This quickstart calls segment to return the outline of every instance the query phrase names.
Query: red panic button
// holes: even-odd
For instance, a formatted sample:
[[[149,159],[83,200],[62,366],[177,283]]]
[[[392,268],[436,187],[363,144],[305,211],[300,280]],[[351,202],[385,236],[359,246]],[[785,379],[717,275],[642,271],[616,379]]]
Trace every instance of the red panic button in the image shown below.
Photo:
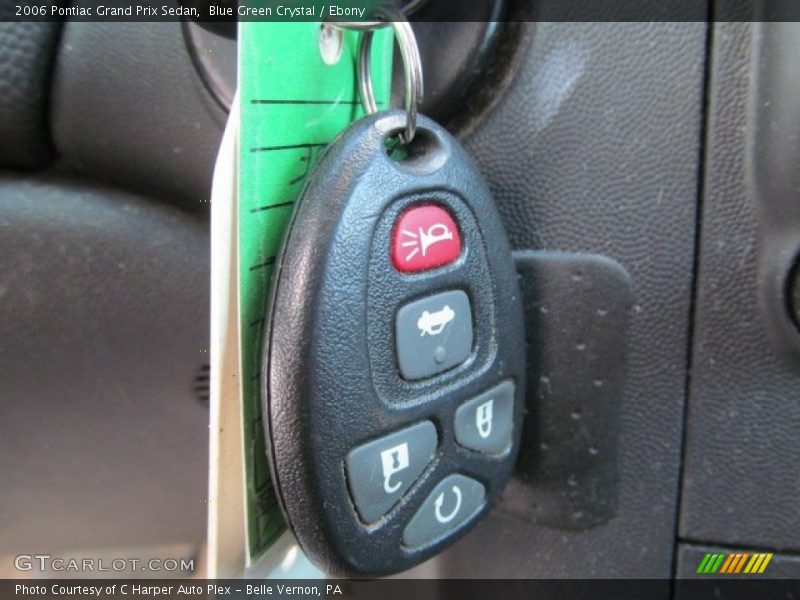
[[[416,205],[403,212],[398,219],[394,227],[391,251],[392,263],[397,270],[407,273],[426,270],[445,265],[457,259],[461,252],[461,242],[459,233],[454,221],[447,211],[435,205]]]

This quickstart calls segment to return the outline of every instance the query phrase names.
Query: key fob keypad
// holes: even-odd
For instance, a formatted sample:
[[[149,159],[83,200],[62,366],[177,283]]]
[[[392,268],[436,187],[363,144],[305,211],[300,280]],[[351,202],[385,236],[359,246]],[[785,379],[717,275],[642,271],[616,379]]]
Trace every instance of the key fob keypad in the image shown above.
[[[404,570],[434,555],[461,536],[491,508],[511,475],[519,444],[524,397],[525,341],[520,293],[506,234],[488,188],[459,144],[440,126],[421,116],[416,138],[401,160],[387,153],[387,140],[403,129],[404,117],[400,111],[369,116],[355,123],[326,149],[298,199],[276,267],[268,315],[262,377],[265,423],[273,479],[286,519],[304,551],[324,570],[337,575],[382,575]]]

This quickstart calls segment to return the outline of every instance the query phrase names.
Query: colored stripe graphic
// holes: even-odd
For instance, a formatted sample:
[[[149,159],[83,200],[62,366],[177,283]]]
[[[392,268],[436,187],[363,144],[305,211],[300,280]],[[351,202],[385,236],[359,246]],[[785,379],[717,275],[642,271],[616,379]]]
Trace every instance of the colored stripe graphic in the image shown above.
[[[754,553],[741,552],[737,553],[706,553],[697,568],[696,573],[701,574],[760,574],[764,572],[768,564],[773,557],[773,553]]]
[[[749,556],[749,553],[736,553],[731,555],[732,559],[727,569],[723,568],[720,572],[730,574],[739,573],[743,567],[746,560]]]
[[[764,572],[768,564],[771,560],[773,556],[773,553],[769,553],[767,554],[766,554],[764,559],[759,568],[758,572],[759,574]]]
[[[711,555],[712,554],[707,553],[703,558],[696,571],[696,573],[704,573],[708,562],[709,562]]]
[[[736,554],[730,554],[723,564],[720,570],[721,573],[728,573],[735,562],[739,556]]]
[[[711,566],[710,573],[716,573],[720,567],[726,555],[725,553],[720,553],[717,558],[715,562]]]
[[[773,555],[772,553],[754,553],[743,573],[758,574],[763,573],[771,559]]]
[[[712,573],[716,573],[722,564],[726,556],[726,553],[706,553],[697,570],[697,573],[702,573],[707,574]]]
[[[738,563],[736,567],[736,569],[735,573],[740,573],[747,559],[751,555],[748,553],[744,553]]]

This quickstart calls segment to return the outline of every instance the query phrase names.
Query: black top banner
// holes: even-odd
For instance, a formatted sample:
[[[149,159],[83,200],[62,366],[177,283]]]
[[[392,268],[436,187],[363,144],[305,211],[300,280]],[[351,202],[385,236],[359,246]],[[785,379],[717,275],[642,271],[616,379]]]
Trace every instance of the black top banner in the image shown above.
[[[476,14],[486,14],[487,4],[492,6],[490,20],[520,22],[568,21],[573,22],[617,22],[621,21],[658,22],[753,21],[800,21],[800,3],[796,0],[468,0],[427,0],[410,18],[419,21],[474,21]],[[387,0],[54,0],[0,0],[0,21],[90,21],[152,22],[190,20],[201,22],[273,21],[370,21],[376,5]],[[442,2],[458,2],[459,10],[439,10]]]

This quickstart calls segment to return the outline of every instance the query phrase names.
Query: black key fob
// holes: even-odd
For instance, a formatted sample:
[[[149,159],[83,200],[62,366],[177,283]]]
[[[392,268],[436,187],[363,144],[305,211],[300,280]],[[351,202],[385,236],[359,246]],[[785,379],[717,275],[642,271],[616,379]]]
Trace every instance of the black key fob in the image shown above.
[[[398,151],[388,150],[406,124],[403,111],[374,114],[355,123],[326,149],[298,200],[276,268],[268,317],[263,368],[265,424],[273,478],[285,516],[301,547],[321,569],[336,575],[382,575],[404,570],[441,551],[472,527],[496,500],[511,474],[519,444],[524,404],[525,337],[519,287],[506,235],[488,188],[459,144],[440,125],[421,117],[414,142]]]

